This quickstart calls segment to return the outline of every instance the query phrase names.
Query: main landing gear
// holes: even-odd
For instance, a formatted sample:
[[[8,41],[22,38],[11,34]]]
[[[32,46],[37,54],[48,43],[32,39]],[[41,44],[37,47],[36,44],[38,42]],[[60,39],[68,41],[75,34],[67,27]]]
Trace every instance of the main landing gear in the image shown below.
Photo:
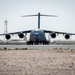
[[[45,45],[49,45],[49,41],[37,42],[27,41],[27,45],[42,45],[40,44]]]

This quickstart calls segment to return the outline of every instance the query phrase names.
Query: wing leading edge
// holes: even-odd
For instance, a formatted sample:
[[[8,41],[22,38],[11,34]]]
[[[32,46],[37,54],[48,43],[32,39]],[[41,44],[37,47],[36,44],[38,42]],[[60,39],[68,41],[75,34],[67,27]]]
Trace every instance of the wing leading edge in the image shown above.
[[[45,33],[52,33],[63,34],[75,35],[74,33],[73,33],[61,32],[55,31],[43,30]]]
[[[12,35],[22,33],[30,33],[31,31],[32,30],[29,30],[25,31],[20,31],[18,32],[6,33]],[[0,34],[0,36],[5,35],[7,34]]]

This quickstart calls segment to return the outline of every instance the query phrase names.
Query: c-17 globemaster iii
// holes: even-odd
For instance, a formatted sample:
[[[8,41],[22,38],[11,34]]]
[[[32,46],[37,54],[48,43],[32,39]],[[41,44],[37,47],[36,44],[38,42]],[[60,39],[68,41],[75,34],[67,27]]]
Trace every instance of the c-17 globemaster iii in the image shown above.
[[[75,35],[74,33],[69,33],[56,31],[44,30],[40,29],[40,18],[41,16],[54,17],[58,17],[55,15],[46,15],[38,13],[39,14],[31,15],[25,15],[20,17],[27,17],[38,16],[38,29],[32,30],[34,29],[22,31],[15,32],[4,34],[0,34],[0,36],[5,35],[5,37],[8,41],[11,37],[11,35],[18,34],[19,38],[24,38],[26,36],[24,34],[30,33],[30,37],[29,41],[25,42],[29,45],[38,44],[42,43],[43,44],[49,44],[49,42],[46,38],[45,33],[49,33],[51,37],[52,38],[56,38],[57,34],[63,34],[65,38],[65,39],[69,39],[70,37],[70,35]]]

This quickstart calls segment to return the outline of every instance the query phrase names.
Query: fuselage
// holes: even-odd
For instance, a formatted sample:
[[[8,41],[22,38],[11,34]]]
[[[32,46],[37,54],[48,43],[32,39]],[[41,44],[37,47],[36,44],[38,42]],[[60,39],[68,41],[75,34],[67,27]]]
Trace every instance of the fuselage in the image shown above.
[[[32,30],[30,34],[29,44],[30,42],[30,44],[37,43],[37,44],[40,43],[44,43],[42,44],[48,43],[48,42],[45,35],[44,31],[40,29],[36,29],[38,30]]]
[[[46,41],[46,39],[45,34],[43,30],[37,29],[39,30],[32,30],[30,34],[30,41],[35,42],[39,42],[40,43],[44,41]]]

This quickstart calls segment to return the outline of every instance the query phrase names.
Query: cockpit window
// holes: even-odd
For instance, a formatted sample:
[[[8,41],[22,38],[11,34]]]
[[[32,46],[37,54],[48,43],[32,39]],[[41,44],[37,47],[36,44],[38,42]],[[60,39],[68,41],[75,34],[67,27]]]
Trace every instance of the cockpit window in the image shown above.
[[[36,33],[34,34],[38,34],[40,33]]]
[[[38,30],[37,32],[36,30],[35,34],[39,34]]]

